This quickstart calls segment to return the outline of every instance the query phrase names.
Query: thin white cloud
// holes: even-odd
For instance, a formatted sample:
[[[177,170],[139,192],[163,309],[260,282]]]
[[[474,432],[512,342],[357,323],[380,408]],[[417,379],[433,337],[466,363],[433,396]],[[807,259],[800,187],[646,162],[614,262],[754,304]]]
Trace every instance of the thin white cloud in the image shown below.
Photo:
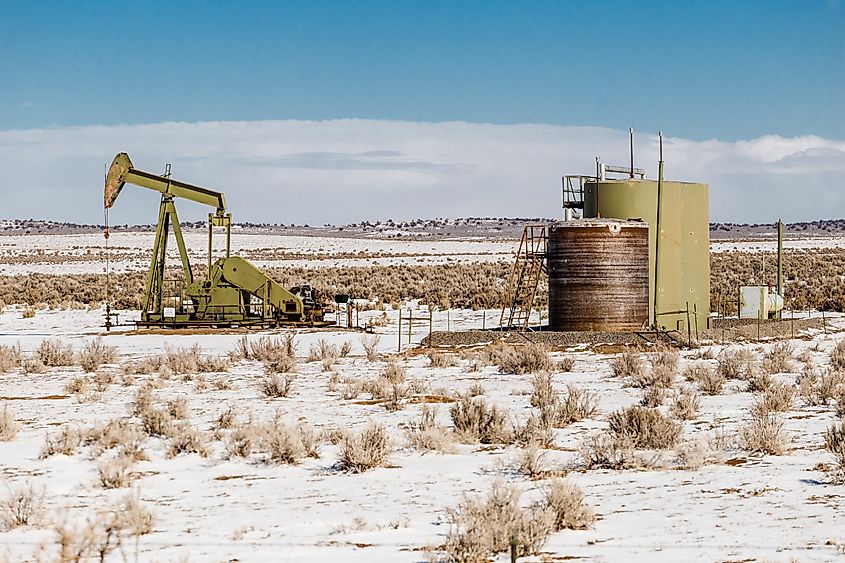
[[[174,177],[224,191],[236,220],[307,224],[355,222],[363,219],[474,216],[560,216],[560,176],[565,173],[592,173],[595,155],[612,164],[628,163],[627,131],[590,127],[563,127],[539,124],[501,125],[458,122],[430,123],[343,119],[324,121],[215,122],[73,127],[0,131],[0,171],[4,195],[3,216],[44,218],[83,223],[101,222],[102,172],[116,152],[127,151],[137,167],[156,173],[172,162]],[[710,183],[712,220],[761,222],[842,216],[845,208],[845,193],[838,187],[845,172],[845,142],[810,136],[787,138],[770,135],[740,142],[698,141],[668,137],[664,140],[667,178]],[[130,188],[124,191],[111,216],[112,223],[151,223],[157,214],[157,194]],[[655,134],[637,134],[636,165],[656,175],[657,143]],[[207,211],[189,203],[181,206],[183,219],[200,219]]]

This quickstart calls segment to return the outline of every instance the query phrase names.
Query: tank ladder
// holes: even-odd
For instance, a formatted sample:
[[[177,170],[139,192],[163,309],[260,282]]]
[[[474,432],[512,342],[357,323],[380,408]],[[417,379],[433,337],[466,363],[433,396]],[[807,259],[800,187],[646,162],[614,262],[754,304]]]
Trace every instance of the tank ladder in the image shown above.
[[[546,225],[525,225],[508,285],[508,290],[500,318],[500,326],[522,330],[527,330],[537,291],[542,276],[547,274],[546,262],[547,234]]]

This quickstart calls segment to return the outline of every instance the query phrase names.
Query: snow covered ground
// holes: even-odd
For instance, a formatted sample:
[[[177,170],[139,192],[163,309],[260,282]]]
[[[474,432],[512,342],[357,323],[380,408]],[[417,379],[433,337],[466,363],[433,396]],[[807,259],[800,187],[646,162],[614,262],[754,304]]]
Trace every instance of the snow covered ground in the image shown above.
[[[156,516],[152,533],[139,537],[137,559],[164,561],[426,561],[426,547],[442,545],[447,529],[445,509],[456,505],[466,493],[486,494],[495,480],[505,480],[536,496],[547,481],[526,479],[516,468],[522,451],[518,446],[457,445],[454,453],[421,453],[408,445],[404,429],[419,418],[422,405],[409,397],[401,410],[389,411],[382,402],[369,401],[366,393],[349,400],[330,381],[375,378],[392,358],[430,395],[438,396],[482,384],[487,400],[507,409],[514,422],[523,422],[533,410],[530,405],[531,375],[505,375],[494,365],[471,371],[470,360],[457,357],[458,366],[433,368],[425,354],[395,354],[397,338],[396,312],[390,312],[390,323],[377,329],[381,359],[369,362],[364,356],[360,333],[337,331],[298,331],[298,375],[289,398],[267,399],[258,391],[263,369],[257,361],[237,361],[225,372],[191,376],[141,375],[123,380],[119,364],[163,353],[165,346],[182,347],[199,344],[205,354],[224,354],[236,346],[239,334],[181,335],[114,332],[103,339],[121,352],[117,364],[99,368],[115,377],[101,392],[68,394],[66,384],[83,375],[80,367],[52,368],[38,374],[14,369],[0,377],[0,395],[21,427],[15,440],[0,443],[0,498],[28,483],[43,491],[46,515],[40,526],[23,526],[0,534],[0,561],[54,560],[59,552],[50,520],[65,518],[80,525],[134,491]],[[843,556],[843,486],[831,485],[818,464],[832,464],[832,456],[823,449],[823,432],[836,417],[831,406],[806,406],[799,397],[784,417],[791,444],[784,456],[754,455],[732,445],[721,461],[695,469],[679,469],[672,451],[664,452],[658,468],[626,471],[581,469],[577,448],[583,438],[606,427],[608,413],[639,402],[642,391],[611,375],[611,355],[587,351],[568,351],[576,359],[572,372],[553,374],[559,391],[569,383],[598,394],[600,414],[555,431],[554,447],[542,454],[550,469],[569,471],[568,479],[580,486],[599,518],[590,529],[555,533],[543,547],[544,560],[651,561],[731,560],[828,561]],[[96,467],[114,452],[97,453],[91,446],[79,446],[73,454],[38,459],[47,435],[75,425],[86,428],[115,419],[136,422],[130,411],[136,390],[147,381],[156,382],[155,400],[187,399],[191,425],[206,434],[212,450],[207,458],[194,454],[167,457],[167,439],[148,437],[143,446],[149,459],[135,463],[132,488],[104,489]],[[236,409],[238,422],[270,419],[278,412],[288,424],[306,423],[317,430],[348,429],[356,432],[372,421],[386,425],[395,447],[387,466],[356,474],[337,469],[338,446],[323,442],[319,459],[306,458],[296,465],[265,464],[260,458],[225,459],[226,430],[214,440],[214,421],[229,407]],[[0,344],[19,344],[29,357],[44,338],[57,337],[77,349],[100,332],[101,311],[39,311],[34,318],[24,319],[19,309],[8,308],[0,316]],[[730,380],[721,395],[701,395],[701,413],[683,425],[685,443],[712,436],[717,428],[731,438],[748,418],[753,398],[745,382]],[[843,332],[794,340],[794,357],[804,353],[822,367]],[[349,340],[353,350],[329,371],[304,356],[320,338],[338,346]],[[452,329],[481,326],[483,312],[463,312],[449,317]],[[716,364],[717,360],[693,359],[698,351],[682,352],[680,371],[691,364]],[[792,384],[804,363],[794,358],[792,373],[775,374],[776,380]],[[442,424],[450,427],[449,404],[432,403]],[[749,345],[758,363],[770,344]],[[416,343],[429,327],[418,326],[411,339]],[[135,543],[126,547],[128,560],[135,558]],[[436,328],[447,321],[438,316]]]
[[[441,241],[418,241],[356,238],[292,236],[269,234],[252,234],[233,232],[231,240],[231,253],[249,260],[259,267],[323,267],[414,264],[436,264],[450,262],[486,262],[512,259],[519,241],[494,241],[475,239],[456,239]],[[0,235],[0,274],[13,275],[32,273],[74,274],[89,273],[104,273],[108,254],[112,272],[137,271],[147,269],[155,233],[147,232],[113,232],[107,244],[100,234],[44,235]],[[207,232],[185,232],[185,241],[192,262],[204,263],[207,258]],[[225,234],[217,231],[214,237],[214,257],[222,256],[225,247]],[[168,249],[168,257],[178,264],[177,248],[171,237]]]

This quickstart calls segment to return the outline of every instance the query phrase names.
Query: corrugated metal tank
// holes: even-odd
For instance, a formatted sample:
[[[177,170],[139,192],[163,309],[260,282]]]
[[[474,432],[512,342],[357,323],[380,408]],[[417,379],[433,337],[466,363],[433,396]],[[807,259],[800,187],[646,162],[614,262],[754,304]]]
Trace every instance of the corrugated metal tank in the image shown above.
[[[549,285],[549,329],[555,331],[628,331],[641,329],[647,320],[649,308],[648,293],[649,265],[648,226],[645,222],[604,219],[590,219],[551,224],[549,228],[547,254],[547,262]]]

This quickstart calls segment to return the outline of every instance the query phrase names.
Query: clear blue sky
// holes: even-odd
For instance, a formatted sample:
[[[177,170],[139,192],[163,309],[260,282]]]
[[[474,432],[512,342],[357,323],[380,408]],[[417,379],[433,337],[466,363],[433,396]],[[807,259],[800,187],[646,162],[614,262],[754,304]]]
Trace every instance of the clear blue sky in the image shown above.
[[[527,122],[663,130],[680,138],[737,140],[771,133],[787,136],[810,134],[845,139],[845,2],[830,0],[596,2],[494,1],[344,1],[262,2],[240,1],[122,2],[0,0],[0,129],[23,129],[49,126],[215,120],[312,119],[351,117],[433,121],[456,120],[499,123]]]

